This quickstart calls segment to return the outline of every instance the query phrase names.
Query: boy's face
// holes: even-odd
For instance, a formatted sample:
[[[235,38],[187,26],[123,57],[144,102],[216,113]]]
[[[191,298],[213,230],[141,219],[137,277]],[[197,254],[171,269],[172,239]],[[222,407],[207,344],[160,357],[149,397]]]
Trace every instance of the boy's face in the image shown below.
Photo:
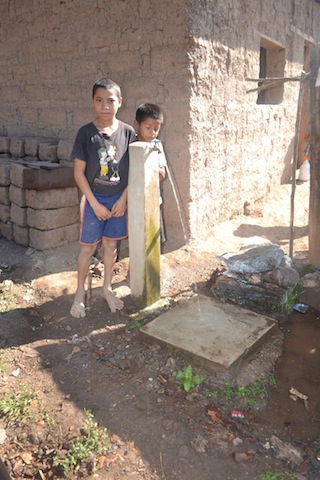
[[[113,89],[108,90],[103,88],[98,88],[95,93],[93,100],[93,106],[96,113],[97,117],[102,124],[107,124],[112,123],[120,107],[122,102],[122,98],[119,98],[116,93]]]
[[[139,141],[150,142],[155,139],[158,135],[162,124],[162,121],[148,117],[139,124],[136,120],[134,125],[137,133],[137,138]]]

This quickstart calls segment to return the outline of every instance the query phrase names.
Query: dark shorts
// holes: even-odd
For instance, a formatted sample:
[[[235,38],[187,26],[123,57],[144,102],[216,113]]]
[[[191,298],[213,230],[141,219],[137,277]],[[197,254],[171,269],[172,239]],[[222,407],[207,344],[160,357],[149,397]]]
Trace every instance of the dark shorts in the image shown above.
[[[90,204],[86,200],[84,201],[80,235],[80,243],[82,244],[93,245],[99,243],[103,237],[114,240],[119,240],[127,237],[127,216],[126,214],[121,217],[112,217],[108,220],[99,220],[96,216]],[[96,200],[110,210],[115,202],[120,198],[122,191],[114,195],[110,196],[95,194]]]

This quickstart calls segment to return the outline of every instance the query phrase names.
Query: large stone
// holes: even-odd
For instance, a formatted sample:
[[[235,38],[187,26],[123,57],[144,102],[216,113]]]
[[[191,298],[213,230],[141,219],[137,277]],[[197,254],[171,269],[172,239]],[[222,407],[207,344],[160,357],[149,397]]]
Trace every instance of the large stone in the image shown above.
[[[239,253],[226,253],[218,258],[227,265],[228,271],[242,274],[251,273],[258,273],[270,271],[278,267],[281,263],[284,256],[284,253],[277,245],[269,244],[267,245],[257,246],[246,249]]]
[[[259,313],[264,314],[276,319],[280,320],[284,317],[283,305],[286,293],[286,289],[285,288],[270,284],[254,284],[243,281],[238,277],[236,278],[231,278],[226,275],[222,275],[217,278],[215,285],[211,288],[211,293],[223,301],[227,301]]]
[[[300,276],[298,272],[293,268],[280,266],[275,269],[262,275],[262,281],[268,283],[274,284],[283,287],[294,287],[298,284],[300,280]]]

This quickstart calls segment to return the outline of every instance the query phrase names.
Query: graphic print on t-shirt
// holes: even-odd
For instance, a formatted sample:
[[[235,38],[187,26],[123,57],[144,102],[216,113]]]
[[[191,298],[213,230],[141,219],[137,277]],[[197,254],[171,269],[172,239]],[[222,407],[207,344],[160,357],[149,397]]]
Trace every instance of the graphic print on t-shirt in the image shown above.
[[[119,182],[120,178],[118,168],[118,163],[116,157],[116,148],[113,144],[108,147],[108,150],[104,147],[99,148],[98,153],[100,165],[100,179],[99,183],[110,182]]]

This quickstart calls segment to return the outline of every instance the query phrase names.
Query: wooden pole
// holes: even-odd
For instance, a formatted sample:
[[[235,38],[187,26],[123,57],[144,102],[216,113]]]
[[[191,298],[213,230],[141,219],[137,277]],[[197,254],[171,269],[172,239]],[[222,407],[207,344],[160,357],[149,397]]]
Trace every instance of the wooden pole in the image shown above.
[[[310,106],[311,132],[310,171],[310,198],[309,221],[309,262],[314,265],[320,268],[320,85],[316,83],[320,66],[320,44],[312,46],[310,61]]]
[[[300,78],[300,85],[298,101],[296,121],[294,143],[293,164],[292,183],[291,202],[290,225],[290,232],[289,255],[292,259],[293,255],[293,251],[294,229],[294,200],[296,184],[296,173],[298,161],[298,148],[299,136],[301,120],[302,102],[303,100],[305,83],[307,76],[303,71]]]

